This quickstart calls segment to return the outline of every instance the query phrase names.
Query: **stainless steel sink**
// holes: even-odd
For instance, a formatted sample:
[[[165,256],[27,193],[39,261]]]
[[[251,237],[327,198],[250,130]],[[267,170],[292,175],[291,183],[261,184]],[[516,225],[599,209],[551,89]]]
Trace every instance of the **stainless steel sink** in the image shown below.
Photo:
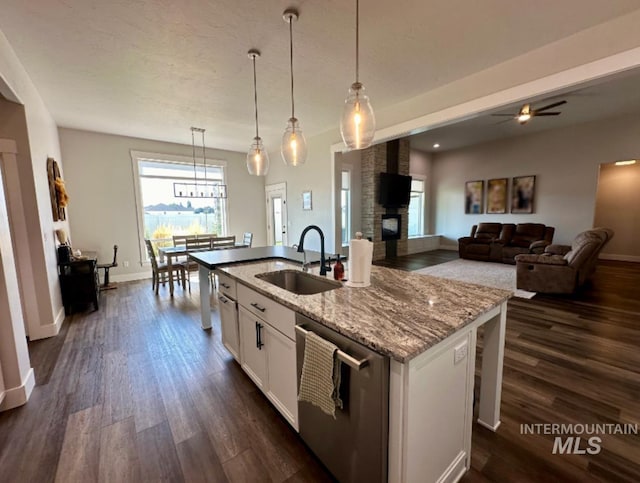
[[[323,278],[300,271],[287,269],[279,271],[257,274],[256,277],[298,295],[306,295],[315,294],[335,289],[343,285],[339,282]]]

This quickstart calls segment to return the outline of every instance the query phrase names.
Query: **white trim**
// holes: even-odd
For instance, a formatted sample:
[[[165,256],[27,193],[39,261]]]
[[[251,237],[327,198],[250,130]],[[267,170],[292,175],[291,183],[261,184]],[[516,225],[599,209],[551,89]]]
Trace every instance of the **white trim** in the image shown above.
[[[115,283],[119,283],[126,282],[143,280],[147,279],[151,279],[151,272],[135,272],[133,273],[128,273],[115,275],[111,275],[111,281]]]
[[[282,199],[283,201],[282,211],[283,219],[283,223],[286,228],[286,231],[283,237],[283,246],[288,246],[289,232],[288,210],[287,195],[287,182],[279,182],[281,183],[276,183],[265,185],[265,196],[266,202],[265,202],[267,230],[268,243],[271,244],[271,239],[275,239],[275,234],[273,233],[274,227],[272,227],[272,233],[269,232],[269,225],[271,222],[270,194],[273,192],[281,192],[283,195]]]
[[[188,156],[130,150],[131,163],[132,169],[132,179],[134,186],[134,199],[136,211],[136,219],[138,235],[139,262],[141,266],[147,262],[146,249],[144,242],[144,210],[141,191],[139,165],[139,161],[165,162],[168,164],[176,164],[193,165],[194,158]],[[213,167],[217,167],[222,169],[222,182],[226,184],[227,178],[227,169],[228,165],[227,161],[214,158],[210,158],[205,165]],[[224,213],[222,228],[225,236],[229,231],[228,221],[229,215],[228,204],[227,199],[223,199],[222,204]],[[195,159],[198,166],[205,166],[204,158],[196,156]],[[145,175],[142,177],[149,178],[170,179],[170,177],[158,176],[149,176]],[[175,179],[184,179],[179,177],[175,177]]]
[[[447,250],[456,251],[458,250],[458,246],[456,243],[455,245],[451,244],[442,244],[441,242],[440,247],[440,249]]]
[[[640,262],[640,256],[627,255],[621,254],[607,254],[601,253],[598,258],[604,260],[622,261],[631,262]]]
[[[4,399],[0,405],[0,411],[5,411],[25,404],[28,400],[32,392],[35,385],[35,376],[33,368],[30,368],[25,379],[20,386],[8,389],[6,389]]]
[[[56,336],[58,335],[60,331],[65,318],[64,308],[62,306],[57,314],[55,319],[53,323],[45,325],[39,325],[34,327],[30,327],[28,336],[30,341],[38,340]]]

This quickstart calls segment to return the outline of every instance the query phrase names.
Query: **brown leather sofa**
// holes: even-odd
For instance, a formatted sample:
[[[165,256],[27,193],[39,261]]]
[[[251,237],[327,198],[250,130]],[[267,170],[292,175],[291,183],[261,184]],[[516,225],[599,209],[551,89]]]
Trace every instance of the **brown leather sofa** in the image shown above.
[[[545,247],[551,243],[555,229],[542,224],[530,223],[519,224],[481,223],[473,226],[469,237],[463,237],[458,239],[459,254],[460,258],[473,260],[497,262],[515,264],[515,255],[522,254],[543,253]]]
[[[565,294],[572,293],[585,283],[589,277],[595,270],[599,253],[614,234],[613,230],[605,228],[595,228],[578,234],[570,246],[560,245],[548,245],[542,255],[522,254],[516,256],[517,288],[524,290],[542,293],[552,293]]]

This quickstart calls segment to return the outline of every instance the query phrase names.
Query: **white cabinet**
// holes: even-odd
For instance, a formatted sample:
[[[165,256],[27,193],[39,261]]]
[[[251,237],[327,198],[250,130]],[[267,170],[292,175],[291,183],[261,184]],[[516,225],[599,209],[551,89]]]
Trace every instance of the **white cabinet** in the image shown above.
[[[237,287],[238,303],[241,366],[249,376],[293,427],[298,430],[296,351],[294,330],[295,326],[295,313],[287,308],[239,283]]]
[[[237,306],[235,301],[222,294],[218,295],[219,304],[219,308],[221,327],[221,335],[222,343],[232,355],[236,361],[241,362],[240,355],[240,344],[238,322],[238,315]]]
[[[241,362],[240,340],[239,336],[236,287],[237,287],[236,281],[223,272],[218,270],[215,273],[218,278],[218,300],[221,328],[221,335],[222,343],[232,355],[236,361]]]
[[[238,313],[242,367],[249,376],[261,390],[266,391],[267,383],[267,372],[266,349],[263,341],[264,335],[264,323],[257,317],[240,305]]]
[[[266,323],[265,346],[267,350],[267,371],[269,375],[267,391],[267,396],[289,422],[297,429],[297,382],[296,359],[296,343]]]

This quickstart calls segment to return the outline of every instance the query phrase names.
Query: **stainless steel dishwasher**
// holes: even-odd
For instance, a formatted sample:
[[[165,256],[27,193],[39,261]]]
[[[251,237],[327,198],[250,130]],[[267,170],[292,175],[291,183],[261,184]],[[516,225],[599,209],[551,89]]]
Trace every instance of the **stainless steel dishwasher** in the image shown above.
[[[389,359],[300,314],[296,314],[296,338],[298,389],[304,356],[306,331],[312,331],[339,347],[338,357],[342,360],[340,395],[343,401],[343,409],[336,408],[336,419],[323,413],[320,409],[306,402],[298,402],[300,436],[340,483],[362,482],[387,482],[388,425]]]

